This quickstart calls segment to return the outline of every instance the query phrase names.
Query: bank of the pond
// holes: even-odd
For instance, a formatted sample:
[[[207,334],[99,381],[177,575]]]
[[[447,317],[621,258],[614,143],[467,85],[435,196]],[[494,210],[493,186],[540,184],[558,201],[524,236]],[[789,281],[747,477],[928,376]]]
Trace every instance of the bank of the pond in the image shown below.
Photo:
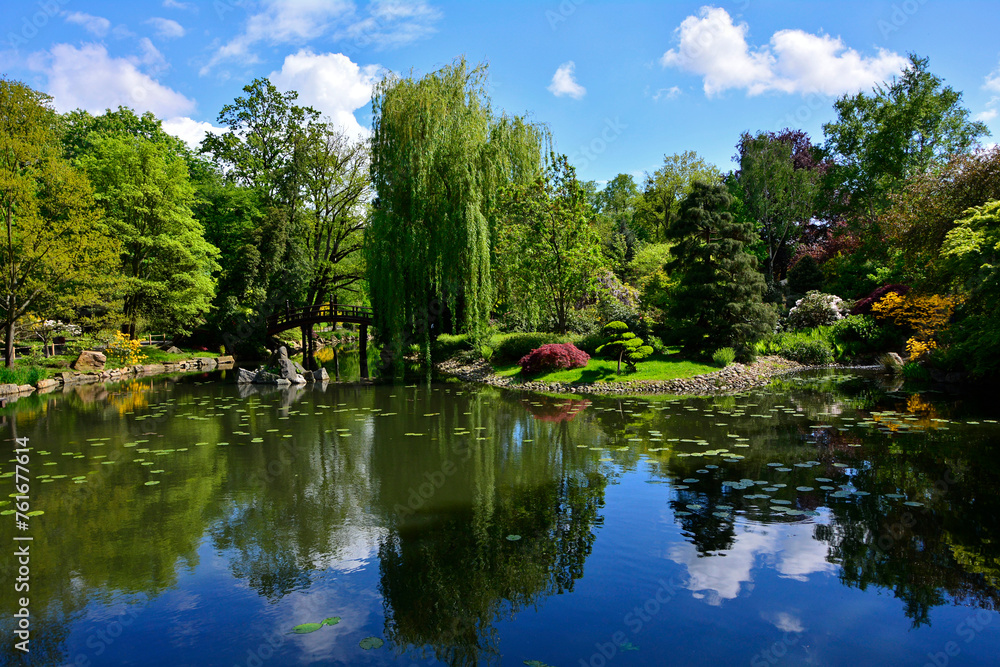
[[[18,397],[35,393],[45,394],[68,386],[113,382],[135,377],[145,377],[182,372],[202,372],[233,369],[235,361],[231,355],[218,357],[199,357],[173,362],[134,365],[120,368],[89,372],[69,371],[57,373],[51,378],[40,379],[32,385],[0,384],[0,402],[4,403],[16,401]]]
[[[667,380],[620,381],[589,383],[572,383],[537,381],[522,381],[517,377],[506,377],[495,374],[491,365],[483,360],[468,362],[452,359],[436,364],[437,372],[467,381],[488,384],[494,386],[531,391],[586,394],[652,394],[701,395],[742,391],[765,385],[775,376],[796,371],[807,370],[811,367],[777,356],[762,357],[750,364],[735,363],[715,372]]]

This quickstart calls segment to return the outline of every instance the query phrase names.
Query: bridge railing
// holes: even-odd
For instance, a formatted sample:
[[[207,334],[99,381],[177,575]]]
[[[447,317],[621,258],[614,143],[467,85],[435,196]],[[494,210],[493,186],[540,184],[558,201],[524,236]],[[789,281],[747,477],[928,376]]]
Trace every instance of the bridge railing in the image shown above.
[[[362,320],[372,320],[373,316],[372,308],[364,306],[347,305],[332,303],[324,303],[307,306],[293,308],[287,305],[284,309],[277,312],[267,319],[268,328],[279,326],[286,323],[303,320],[318,319],[325,319],[334,320],[340,318]]]

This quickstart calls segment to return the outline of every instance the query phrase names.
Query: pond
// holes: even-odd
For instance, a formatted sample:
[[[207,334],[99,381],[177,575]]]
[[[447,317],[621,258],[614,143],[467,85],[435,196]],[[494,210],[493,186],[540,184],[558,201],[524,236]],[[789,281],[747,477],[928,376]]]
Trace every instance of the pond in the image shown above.
[[[14,665],[548,665],[555,667],[622,665],[988,665],[1000,656],[1000,486],[996,472],[1000,410],[985,397],[913,391],[854,373],[830,371],[786,378],[763,390],[712,398],[538,396],[452,383],[368,387],[337,385],[286,390],[228,385],[213,375],[148,379],[21,400],[3,411],[2,438],[27,438],[30,516],[17,517],[14,460],[3,465],[0,536],[7,552],[0,575],[0,663]],[[14,648],[22,621],[30,627],[30,654]],[[25,571],[12,554],[28,545]],[[26,601],[29,621],[16,617]]]

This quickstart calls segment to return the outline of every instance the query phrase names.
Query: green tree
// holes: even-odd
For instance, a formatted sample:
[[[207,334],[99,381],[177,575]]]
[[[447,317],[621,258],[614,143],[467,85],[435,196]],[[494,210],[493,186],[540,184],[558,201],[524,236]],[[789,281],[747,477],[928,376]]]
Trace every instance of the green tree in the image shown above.
[[[957,358],[977,375],[995,377],[1000,374],[1000,361],[997,357],[997,351],[1000,347],[1000,201],[992,201],[982,206],[969,209],[948,233],[942,246],[942,258],[951,286],[967,298],[958,311],[958,319],[948,336],[957,346]]]
[[[205,240],[203,226],[193,217],[191,207],[195,194],[183,157],[173,153],[168,145],[137,136],[109,134],[92,139],[88,152],[77,161],[88,175],[95,189],[95,196],[111,229],[122,245],[120,268],[123,275],[124,309],[127,333],[135,337],[140,318],[173,332],[190,333],[209,310],[215,287],[214,272],[218,270],[217,249]]]
[[[78,305],[83,305],[96,288],[114,275],[107,269],[116,265],[117,241],[110,237],[95,206],[90,185],[62,156],[58,139],[56,116],[50,105],[50,98],[19,82],[0,78],[0,214],[3,220],[3,236],[0,243],[0,317],[5,332],[5,364],[11,367],[14,357],[13,345],[18,322],[32,309],[42,315],[54,301],[74,296]]]
[[[943,84],[943,80],[928,71],[928,59],[911,54],[909,64],[899,76],[879,85],[870,93],[861,92],[841,97],[834,105],[838,120],[823,125],[828,150],[837,165],[832,174],[837,200],[846,200],[847,214],[871,224],[888,204],[890,193],[898,190],[906,179],[955,154],[968,151],[980,138],[989,134],[985,123],[969,121],[969,110],[961,105],[962,94]]]
[[[625,361],[630,370],[634,372],[637,368],[637,363],[651,355],[653,351],[652,347],[644,344],[644,340],[636,336],[636,334],[628,330],[628,325],[620,321],[611,321],[603,327],[603,333],[611,339],[596,349],[597,354],[609,354],[617,358],[617,373],[621,374],[621,361]]]
[[[643,243],[639,235],[645,236],[641,229],[637,235],[635,222],[636,206],[641,194],[631,174],[619,174],[600,190],[595,192],[592,198],[597,229],[601,237],[605,255],[616,275],[621,279],[626,279],[630,265]]]
[[[365,236],[367,278],[378,331],[397,374],[401,373],[403,342],[415,334],[422,343],[425,361],[429,361],[430,317],[442,302],[477,343],[483,341],[496,294],[493,286],[495,224],[487,218],[503,185],[526,182],[538,171],[543,130],[520,117],[496,116],[488,103],[486,66],[470,67],[462,59],[422,78],[388,76],[377,85],[373,97],[372,174],[377,198]]]
[[[668,322],[674,336],[688,352],[702,352],[732,346],[742,358],[749,357],[754,340],[772,331],[776,320],[776,312],[761,301],[766,288],[763,277],[756,269],[756,261],[744,248],[756,239],[749,223],[735,220],[729,210],[734,202],[725,185],[697,182],[683,202],[678,218],[670,228],[670,239],[677,242],[667,269],[680,280],[668,307]]]
[[[502,257],[501,280],[509,307],[518,308],[551,318],[560,334],[567,332],[574,305],[585,296],[603,262],[600,251],[600,240],[591,222],[591,213],[584,194],[565,156],[554,156],[546,174],[538,176],[533,183],[507,188],[500,206],[503,217],[498,253]]]
[[[770,291],[784,276],[795,245],[801,236],[801,230],[813,216],[820,171],[796,166],[794,151],[797,137],[810,150],[808,136],[787,130],[780,134],[761,132],[755,135],[744,133],[737,145],[739,169],[733,176],[746,214],[753,220],[764,249],[764,276]]]
[[[707,162],[693,151],[664,156],[664,165],[651,174],[647,173],[641,198],[636,204],[636,227],[648,240],[661,240],[667,237],[667,231],[679,214],[681,202],[690,192],[694,183],[698,181],[717,182],[722,178],[721,172],[713,165]]]

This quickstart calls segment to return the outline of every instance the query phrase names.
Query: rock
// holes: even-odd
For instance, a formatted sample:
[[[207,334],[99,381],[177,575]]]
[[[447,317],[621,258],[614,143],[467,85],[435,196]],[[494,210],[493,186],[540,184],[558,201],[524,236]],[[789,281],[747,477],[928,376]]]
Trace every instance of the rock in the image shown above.
[[[171,354],[183,354],[183,351],[175,346],[169,346],[165,351],[166,353]]]
[[[299,374],[303,374],[306,372],[304,368],[300,363],[296,361],[292,361],[292,363],[295,369]]]
[[[312,371],[305,371],[300,375],[302,376],[306,383],[310,383],[314,381],[313,375]]]
[[[224,355],[217,358],[217,362],[219,366],[227,365],[231,365],[235,363],[234,357],[230,355]]]
[[[0,384],[0,395],[18,394],[18,385],[14,384]]]
[[[198,357],[191,360],[195,365],[195,367],[199,368],[203,370],[207,370],[214,369],[218,365],[217,361],[213,358],[209,357]]]
[[[317,370],[312,372],[312,380],[315,382],[325,382],[329,381],[329,374],[326,369],[321,367]]]
[[[242,384],[253,383],[255,380],[256,373],[244,368],[239,368],[234,378],[237,384]]]
[[[897,353],[891,352],[879,356],[878,360],[884,370],[894,373],[901,373],[904,366],[905,365],[901,357]]]
[[[41,379],[36,382],[36,387],[39,391],[56,387],[60,384],[57,380],[51,379]]]
[[[277,378],[275,382],[278,386],[290,386],[292,383],[288,380],[284,378]]]
[[[106,355],[96,351],[85,351],[81,352],[77,359],[73,363],[71,367],[75,370],[83,372],[103,370],[107,361]]]
[[[29,384],[26,384],[18,386],[18,393],[23,394],[33,393],[35,391],[35,387]]]
[[[278,384],[277,380],[279,379],[277,375],[261,370],[255,374],[253,381],[256,384]]]

